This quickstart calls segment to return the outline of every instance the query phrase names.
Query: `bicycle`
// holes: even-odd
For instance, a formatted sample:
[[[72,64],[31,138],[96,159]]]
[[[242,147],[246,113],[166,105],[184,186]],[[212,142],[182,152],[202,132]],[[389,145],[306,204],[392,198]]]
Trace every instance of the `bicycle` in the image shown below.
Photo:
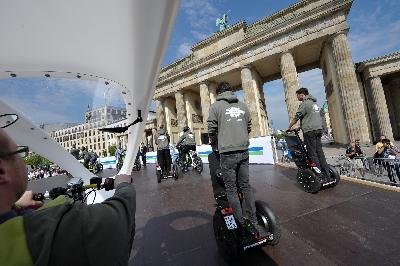
[[[336,162],[334,166],[336,168],[338,168],[338,171],[340,175],[349,176],[353,176],[354,171],[355,173],[353,165],[350,159],[344,155],[340,155],[337,157],[333,157],[331,158],[336,158]]]
[[[290,150],[286,149],[282,149],[282,153],[281,162],[284,163],[290,163],[292,160],[292,156]]]
[[[192,169],[196,170],[196,172],[200,174],[203,170],[203,163],[201,159],[197,154],[197,152],[192,150],[189,150],[187,154],[184,155],[186,156],[178,156],[176,159],[176,163],[182,170],[183,171],[187,171],[189,166],[193,168]],[[180,154],[182,153],[182,149],[180,148],[178,149]]]
[[[120,171],[122,167],[126,154],[126,151],[123,151],[120,155],[118,160],[116,166],[117,171]],[[137,156],[135,160],[134,167],[133,165],[132,171],[139,171],[141,169],[141,165],[139,157]]]

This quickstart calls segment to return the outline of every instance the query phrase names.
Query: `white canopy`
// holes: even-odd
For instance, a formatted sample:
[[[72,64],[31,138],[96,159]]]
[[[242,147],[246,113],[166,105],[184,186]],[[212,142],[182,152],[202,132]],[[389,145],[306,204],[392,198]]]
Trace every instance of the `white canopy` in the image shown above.
[[[78,74],[84,79],[98,79],[106,81],[117,88],[121,88],[127,110],[129,122],[137,117],[137,110],[142,110],[143,121],[146,121],[149,105],[154,92],[160,66],[176,15],[179,0],[66,0],[1,0],[0,5],[0,78],[9,78],[12,72],[19,77],[40,76],[50,73],[52,77],[66,77],[75,78]],[[44,138],[40,129],[34,129],[41,134],[34,134],[22,126],[28,122],[24,119],[5,129],[10,133],[16,130],[23,130],[22,134],[10,134],[16,142],[29,146],[36,152],[44,156],[52,155],[50,159],[74,175],[83,177],[89,175],[86,169],[80,165],[59,145],[49,138]],[[130,173],[133,165],[139,140],[144,128],[144,122],[130,128],[129,133],[127,158],[120,173]],[[3,105],[3,110],[11,107]],[[18,105],[11,108],[18,109]]]

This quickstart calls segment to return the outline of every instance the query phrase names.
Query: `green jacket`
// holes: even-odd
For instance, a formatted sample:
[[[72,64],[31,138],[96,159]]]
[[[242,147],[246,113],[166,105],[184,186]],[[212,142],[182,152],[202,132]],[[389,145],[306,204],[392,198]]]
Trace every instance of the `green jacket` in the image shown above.
[[[51,207],[46,206],[38,210],[25,215],[13,218],[0,225],[0,265],[7,265],[108,265],[127,265],[135,231],[136,192],[132,184],[122,183],[117,186],[114,196],[98,204],[88,205],[78,202],[73,202],[69,200],[64,200],[60,197],[50,202]]]
[[[249,143],[249,133],[251,130],[251,120],[249,111],[246,105],[238,100],[234,93],[229,90],[218,95],[215,103],[212,104],[209,111],[209,116],[207,120],[208,126],[208,132],[210,136],[217,136],[218,145],[218,149],[220,153],[244,150],[248,149]]]
[[[300,126],[303,131],[303,132],[307,132],[315,130],[319,130],[323,128],[322,125],[322,119],[318,105],[316,104],[317,100],[311,95],[307,95],[304,99],[300,105],[296,114],[296,118],[300,120]]]

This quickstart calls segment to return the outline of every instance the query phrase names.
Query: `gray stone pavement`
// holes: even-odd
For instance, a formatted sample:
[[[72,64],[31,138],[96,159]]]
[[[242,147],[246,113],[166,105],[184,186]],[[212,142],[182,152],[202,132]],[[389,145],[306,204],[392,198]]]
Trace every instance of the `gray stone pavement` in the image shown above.
[[[336,187],[313,194],[305,193],[297,183],[295,170],[271,165],[250,165],[251,184],[257,200],[262,200],[268,203],[280,221],[282,232],[280,243],[274,247],[268,247],[250,252],[232,265],[366,265],[396,265],[400,260],[400,233],[398,224],[400,197],[400,193],[388,191],[351,182],[343,181]],[[150,165],[145,169],[133,173],[137,193],[136,234],[129,265],[227,265],[218,253],[213,233],[212,218],[215,209],[210,177],[207,164],[201,175],[191,172],[177,180],[169,179],[157,184],[154,165]],[[65,184],[66,179],[62,177],[56,177],[30,182],[29,186],[37,192],[47,190],[56,185]],[[106,169],[104,176],[114,174]]]

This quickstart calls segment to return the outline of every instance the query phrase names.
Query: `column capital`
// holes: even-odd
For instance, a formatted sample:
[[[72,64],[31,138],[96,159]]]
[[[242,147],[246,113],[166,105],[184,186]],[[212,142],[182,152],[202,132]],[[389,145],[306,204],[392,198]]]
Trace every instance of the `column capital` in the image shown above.
[[[249,64],[244,64],[246,65],[241,65],[240,68],[240,70],[247,69],[254,70],[255,69],[253,65]]]
[[[200,80],[199,85],[204,85],[209,86],[214,83],[215,83],[215,82],[208,80],[203,80],[205,81],[201,81]]]
[[[152,98],[157,101],[161,102],[165,101],[165,97],[161,96],[156,97]]]
[[[294,58],[294,49],[285,49],[283,50],[282,50],[279,56],[280,58],[284,55],[287,54],[291,54]]]
[[[347,37],[349,30],[350,29],[347,29],[343,30],[336,32],[332,34],[328,37],[328,41],[330,44],[333,40],[335,38],[341,35],[345,35]]]
[[[367,78],[367,80],[380,79],[381,79],[381,76],[377,75],[369,75]]]
[[[175,91],[174,92],[175,95],[179,94],[184,95],[185,94],[183,89],[178,89]]]

